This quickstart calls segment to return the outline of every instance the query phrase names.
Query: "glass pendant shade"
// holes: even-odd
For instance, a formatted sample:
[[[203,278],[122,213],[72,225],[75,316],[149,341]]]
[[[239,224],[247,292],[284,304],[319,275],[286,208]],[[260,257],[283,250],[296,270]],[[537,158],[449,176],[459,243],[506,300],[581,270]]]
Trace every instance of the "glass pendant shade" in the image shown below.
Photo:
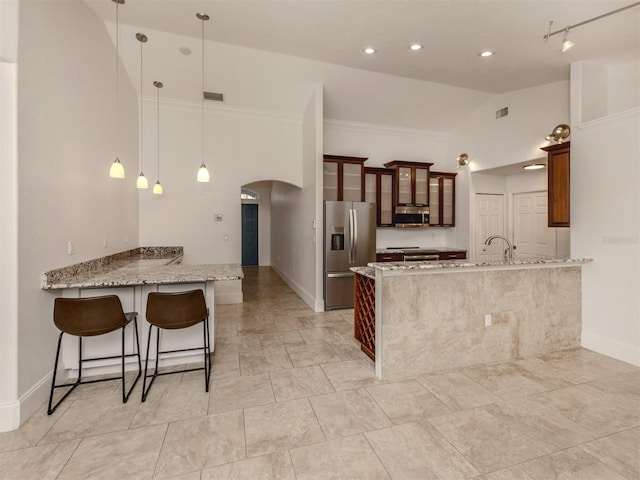
[[[111,165],[109,175],[113,178],[125,178],[125,173],[124,168],[118,157],[117,157]]]
[[[160,195],[164,194],[163,193],[163,188],[160,183],[161,182],[157,181],[154,186],[153,189],[153,194]]]
[[[210,182],[210,175],[208,170],[205,164],[203,162],[197,173],[197,182],[205,183]]]
[[[140,172],[140,174],[137,179],[136,185],[138,189],[147,189],[148,187],[148,182],[146,178],[143,173],[144,172]]]

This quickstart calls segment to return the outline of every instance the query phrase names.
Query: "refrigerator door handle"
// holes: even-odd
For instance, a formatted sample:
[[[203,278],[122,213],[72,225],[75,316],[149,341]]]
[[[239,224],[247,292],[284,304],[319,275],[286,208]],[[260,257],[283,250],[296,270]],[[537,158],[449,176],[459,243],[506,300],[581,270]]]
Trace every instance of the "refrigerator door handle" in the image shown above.
[[[350,271],[348,272],[328,273],[326,274],[328,279],[329,278],[346,278],[353,277],[354,273]]]
[[[358,234],[358,226],[357,211],[354,207],[353,212],[353,228],[354,232],[353,237],[353,260],[355,264],[357,257]]]
[[[354,233],[353,228],[353,209],[349,209],[349,231],[348,260],[350,265],[354,264],[353,251],[353,244],[354,242],[353,237]]]

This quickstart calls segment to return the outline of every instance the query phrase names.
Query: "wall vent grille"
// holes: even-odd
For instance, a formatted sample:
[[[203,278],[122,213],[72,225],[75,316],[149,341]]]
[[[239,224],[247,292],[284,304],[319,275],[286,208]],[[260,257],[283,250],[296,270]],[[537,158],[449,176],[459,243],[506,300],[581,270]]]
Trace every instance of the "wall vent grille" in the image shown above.
[[[206,92],[205,90],[204,95],[204,99],[209,100],[220,101],[220,102],[224,101],[224,97],[222,93]]]
[[[509,107],[507,106],[503,108],[496,111],[496,119],[499,119],[504,117],[508,115],[509,113]]]

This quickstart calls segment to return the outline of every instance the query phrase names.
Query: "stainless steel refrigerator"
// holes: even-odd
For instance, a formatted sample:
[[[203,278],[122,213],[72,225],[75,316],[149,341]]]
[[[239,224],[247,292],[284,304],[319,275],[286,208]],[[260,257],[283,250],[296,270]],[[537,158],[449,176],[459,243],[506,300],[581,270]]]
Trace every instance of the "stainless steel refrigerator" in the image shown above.
[[[353,307],[354,293],[354,274],[348,268],[358,266],[365,266],[370,262],[374,262],[376,257],[376,208],[374,203],[356,202],[324,201],[324,292],[325,310]]]

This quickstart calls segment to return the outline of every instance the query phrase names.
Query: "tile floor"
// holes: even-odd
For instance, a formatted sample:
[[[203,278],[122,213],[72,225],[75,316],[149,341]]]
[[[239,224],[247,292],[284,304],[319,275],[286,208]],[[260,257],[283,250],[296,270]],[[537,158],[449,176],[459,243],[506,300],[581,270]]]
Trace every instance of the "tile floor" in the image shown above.
[[[160,377],[143,405],[138,395],[123,406],[116,382],[84,386],[69,397],[52,417],[47,416],[44,404],[17,432],[0,433],[0,479],[299,479],[390,479],[400,480],[455,479],[511,480],[588,479],[607,480],[640,478],[640,372],[638,368],[583,349],[503,363],[429,374],[391,383],[376,380],[371,363],[352,340],[352,310],[314,314],[269,268],[246,269],[245,304],[217,306],[218,330],[210,393],[205,393],[201,371]]]

